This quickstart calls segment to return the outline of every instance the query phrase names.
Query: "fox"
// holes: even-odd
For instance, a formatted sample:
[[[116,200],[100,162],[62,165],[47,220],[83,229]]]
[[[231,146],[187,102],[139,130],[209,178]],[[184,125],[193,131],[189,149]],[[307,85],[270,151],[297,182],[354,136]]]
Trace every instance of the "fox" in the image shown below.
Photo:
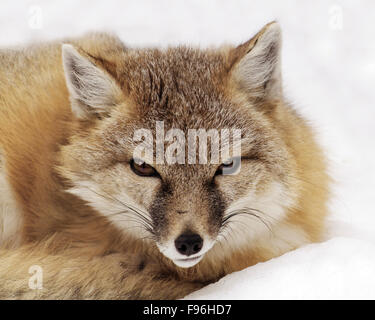
[[[180,299],[229,274],[271,259],[310,243],[321,241],[324,236],[330,181],[325,153],[317,140],[314,127],[305,120],[284,96],[281,72],[281,26],[275,21],[267,24],[249,40],[237,46],[226,44],[218,47],[200,48],[185,46],[161,48],[133,48],[126,46],[114,33],[90,33],[77,38],[31,44],[27,46],[0,50],[0,299]],[[224,174],[224,170],[233,165],[233,158],[221,159],[219,163],[163,163],[155,161],[155,151],[148,145],[149,157],[135,160],[134,151],[138,144],[134,139],[134,131],[144,128],[154,133],[158,120],[168,129],[176,128],[186,134],[188,129],[239,129],[241,133],[240,170],[235,174]],[[33,286],[36,267],[39,271],[39,285]]]

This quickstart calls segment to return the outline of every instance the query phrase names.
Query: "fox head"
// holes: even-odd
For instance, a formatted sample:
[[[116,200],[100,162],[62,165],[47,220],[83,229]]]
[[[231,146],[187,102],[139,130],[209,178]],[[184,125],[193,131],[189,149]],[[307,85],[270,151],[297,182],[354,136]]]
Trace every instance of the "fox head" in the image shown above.
[[[80,127],[79,133],[71,137],[69,143],[62,147],[60,171],[71,183],[70,192],[83,199],[98,212],[105,216],[123,232],[148,241],[154,241],[161,252],[178,266],[186,268],[197,264],[211,248],[222,242],[238,250],[249,245],[258,234],[266,231],[282,219],[286,208],[293,205],[294,189],[290,179],[293,175],[293,158],[273,119],[278,117],[277,105],[282,99],[280,68],[281,33],[278,23],[270,23],[250,40],[240,46],[201,50],[185,47],[169,48],[164,50],[115,48],[104,53],[93,54],[68,44],[62,48],[64,70],[73,114]],[[220,136],[225,130],[241,132],[240,167],[235,174],[224,174],[225,170],[234,166],[234,157],[220,157],[219,161],[199,163],[198,154],[195,162],[191,160],[191,153],[176,136],[167,136],[171,128],[187,139],[190,130],[216,130]],[[162,142],[158,142],[155,135],[161,123],[165,132]],[[233,156],[232,138],[221,140],[220,150],[227,144]],[[176,161],[165,161],[171,143],[177,146],[169,156]],[[144,152],[135,156],[135,150],[143,143]],[[151,132],[151,137],[146,135],[139,139],[138,132]]]

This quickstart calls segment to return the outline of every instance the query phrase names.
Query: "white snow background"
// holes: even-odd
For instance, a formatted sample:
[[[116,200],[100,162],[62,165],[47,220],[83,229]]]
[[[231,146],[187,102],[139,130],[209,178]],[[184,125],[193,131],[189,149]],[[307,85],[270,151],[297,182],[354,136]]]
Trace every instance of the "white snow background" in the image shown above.
[[[309,245],[279,257],[227,276],[218,282],[188,296],[193,299],[258,299],[269,298],[324,299],[375,298],[375,215],[374,211],[375,185],[375,105],[375,1],[325,1],[235,1],[215,0],[169,1],[165,0],[151,1],[73,0],[61,1],[13,1],[1,0],[0,5],[0,47],[28,42],[80,35],[87,31],[115,31],[128,46],[165,46],[179,44],[199,45],[203,47],[225,43],[238,44],[249,39],[266,23],[275,20],[280,22],[283,32],[282,68],[286,95],[300,112],[306,116],[314,126],[330,158],[331,173],[335,180],[334,193],[330,206],[331,214],[329,219],[330,235],[325,242]]]

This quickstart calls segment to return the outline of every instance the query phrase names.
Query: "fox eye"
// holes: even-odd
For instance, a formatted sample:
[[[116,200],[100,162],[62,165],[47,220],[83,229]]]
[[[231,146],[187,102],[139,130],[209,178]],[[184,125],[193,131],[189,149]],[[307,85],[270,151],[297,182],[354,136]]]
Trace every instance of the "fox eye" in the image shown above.
[[[223,168],[230,167],[234,166],[233,165],[233,159],[226,161],[221,164],[218,168],[215,173],[215,176],[220,175],[224,174],[223,173]]]
[[[130,163],[130,166],[133,172],[138,175],[141,176],[158,176],[158,175],[157,171],[153,167],[149,165],[144,162],[142,164],[138,164],[133,158]]]

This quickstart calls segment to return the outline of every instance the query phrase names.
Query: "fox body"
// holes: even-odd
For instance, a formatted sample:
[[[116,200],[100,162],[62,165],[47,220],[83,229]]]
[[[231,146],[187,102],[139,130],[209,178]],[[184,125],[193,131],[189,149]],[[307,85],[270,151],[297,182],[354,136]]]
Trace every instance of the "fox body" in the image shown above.
[[[312,130],[283,98],[280,65],[281,34],[278,23],[269,23],[249,41],[237,47],[224,46],[217,49],[199,49],[183,47],[163,49],[133,49],[125,47],[115,35],[93,34],[76,39],[0,51],[0,298],[152,298],[179,298],[227,274],[283,254],[304,244],[320,239],[324,230],[329,179],[326,172],[324,155],[315,141]],[[241,169],[237,175],[221,175],[224,164],[155,163],[153,154],[138,164],[134,162],[134,132],[141,127],[154,132],[157,121],[163,121],[166,130],[176,128],[185,134],[188,129],[225,129],[236,128],[241,130]],[[31,290],[28,285],[29,267],[39,265],[43,271],[43,289]]]

